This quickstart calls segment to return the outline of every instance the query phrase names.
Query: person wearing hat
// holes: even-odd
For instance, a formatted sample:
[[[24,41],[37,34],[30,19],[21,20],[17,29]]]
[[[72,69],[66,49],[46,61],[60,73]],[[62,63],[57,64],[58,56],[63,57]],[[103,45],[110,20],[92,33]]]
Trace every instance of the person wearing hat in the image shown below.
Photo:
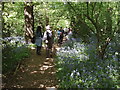
[[[63,41],[64,33],[64,31],[61,26],[59,30],[58,33],[59,31],[59,36],[58,43],[61,45]]]
[[[49,25],[47,26],[46,27],[46,31],[44,32],[43,41],[45,42],[46,46],[46,58],[51,58],[52,56],[52,31]]]

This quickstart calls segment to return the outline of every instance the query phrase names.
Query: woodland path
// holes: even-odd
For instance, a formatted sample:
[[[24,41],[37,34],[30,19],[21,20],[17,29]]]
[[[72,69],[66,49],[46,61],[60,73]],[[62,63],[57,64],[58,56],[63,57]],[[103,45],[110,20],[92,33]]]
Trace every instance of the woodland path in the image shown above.
[[[11,77],[5,86],[5,88],[9,88],[13,87],[18,88],[56,88],[58,87],[57,82],[56,76],[55,75],[56,71],[54,65],[55,67],[54,60],[53,58],[46,59],[46,52],[44,48],[42,48],[42,50],[40,51],[42,51],[41,55],[36,55],[35,50],[36,49],[31,49],[31,53],[30,57],[22,61],[22,63],[19,70],[17,71],[15,75]],[[54,45],[54,51],[53,55],[55,55],[56,50],[57,46]]]

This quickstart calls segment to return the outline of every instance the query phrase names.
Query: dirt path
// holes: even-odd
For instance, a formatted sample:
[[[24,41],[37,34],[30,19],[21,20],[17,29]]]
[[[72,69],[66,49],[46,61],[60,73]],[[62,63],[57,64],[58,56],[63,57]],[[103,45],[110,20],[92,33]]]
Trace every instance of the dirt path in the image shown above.
[[[16,88],[49,88],[51,87],[56,88],[58,87],[56,78],[55,74],[56,72],[54,66],[54,59],[52,58],[46,59],[45,49],[42,48],[42,54],[40,55],[36,55],[35,50],[35,49],[32,50],[31,48],[31,54],[30,58],[26,59],[23,61],[21,66],[19,70],[20,71],[17,71],[16,75],[15,75],[11,78],[10,78],[8,83],[4,86],[7,88],[15,87]]]

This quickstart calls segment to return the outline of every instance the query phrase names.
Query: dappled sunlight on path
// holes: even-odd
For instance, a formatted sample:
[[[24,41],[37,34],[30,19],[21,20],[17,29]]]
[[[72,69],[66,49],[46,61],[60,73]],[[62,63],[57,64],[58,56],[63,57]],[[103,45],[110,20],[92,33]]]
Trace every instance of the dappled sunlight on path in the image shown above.
[[[42,47],[42,51],[41,55],[37,55],[36,56],[35,49],[31,49],[31,54],[30,58],[28,58],[23,61],[22,62],[20,69],[19,69],[15,75],[11,77],[11,78],[5,86],[5,88],[9,88],[13,87],[18,88],[56,88],[58,87],[57,82],[57,80],[55,74],[56,72],[54,66],[54,60],[55,59],[51,58],[46,59],[46,56],[45,51]]]

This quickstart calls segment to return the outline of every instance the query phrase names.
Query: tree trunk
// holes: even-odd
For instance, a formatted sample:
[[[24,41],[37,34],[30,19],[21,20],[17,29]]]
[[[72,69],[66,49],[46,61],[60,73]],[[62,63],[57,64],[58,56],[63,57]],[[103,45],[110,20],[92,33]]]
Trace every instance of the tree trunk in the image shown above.
[[[3,32],[0,32],[1,33],[3,33],[4,23],[3,16],[2,15],[4,8],[4,2],[1,2],[1,10],[0,14],[1,18],[0,16],[1,20],[1,24],[0,22],[1,27],[1,31]],[[2,37],[4,36],[2,35],[1,35]]]
[[[32,3],[25,3],[24,11],[25,21],[25,39],[27,44],[28,42],[28,40],[33,38],[34,34],[34,20],[33,9],[33,5],[30,4]],[[28,4],[29,4],[29,5],[28,6]]]
[[[120,33],[120,3],[118,3],[118,14],[119,12],[118,17],[118,24],[117,22],[118,28],[118,33]]]
[[[46,16],[46,26],[49,25],[49,17]]]

